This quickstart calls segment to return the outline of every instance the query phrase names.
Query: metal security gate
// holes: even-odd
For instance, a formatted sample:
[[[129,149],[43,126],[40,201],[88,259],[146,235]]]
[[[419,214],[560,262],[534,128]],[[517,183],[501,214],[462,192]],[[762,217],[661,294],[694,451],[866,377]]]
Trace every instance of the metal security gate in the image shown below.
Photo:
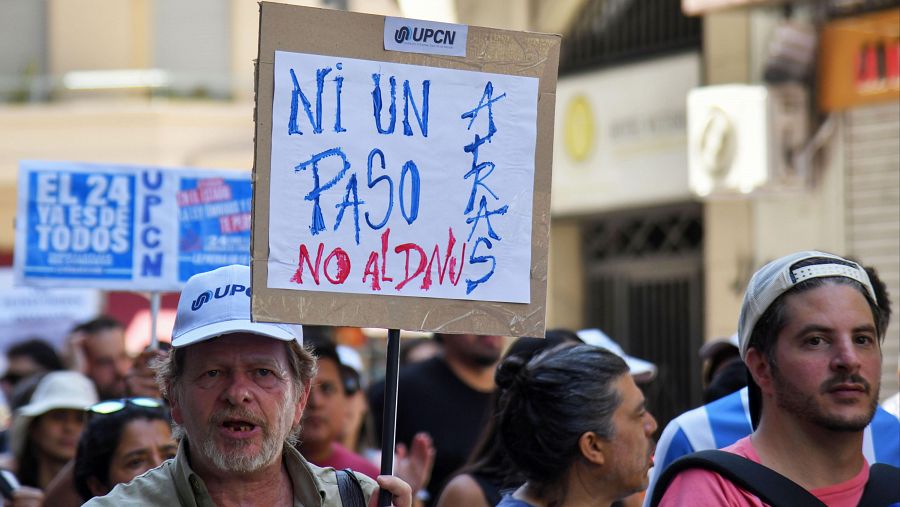
[[[846,223],[847,252],[866,265],[874,266],[887,286],[894,309],[883,346],[882,395],[887,396],[897,391],[898,385],[897,375],[900,352],[900,320],[898,316],[897,305],[900,300],[900,102],[896,102],[855,108],[844,113],[844,130]]]
[[[702,210],[698,203],[614,213],[585,222],[583,233],[586,264],[586,305],[585,320],[589,326],[601,328],[630,354],[652,361],[659,369],[657,379],[643,387],[651,411],[662,425],[684,411],[701,403],[701,366],[697,352],[703,341]]]

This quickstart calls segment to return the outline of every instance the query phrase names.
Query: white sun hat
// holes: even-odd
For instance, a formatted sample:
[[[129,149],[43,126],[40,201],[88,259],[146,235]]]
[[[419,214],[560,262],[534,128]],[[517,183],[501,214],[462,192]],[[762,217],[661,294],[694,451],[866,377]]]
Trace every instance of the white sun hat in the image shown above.
[[[79,372],[64,370],[50,372],[43,376],[37,385],[29,403],[17,409],[13,420],[11,440],[11,445],[14,455],[19,456],[23,452],[30,425],[34,419],[50,411],[60,409],[84,410],[98,402],[98,397],[93,381]]]
[[[194,275],[189,279],[181,293],[178,305],[172,337],[172,347],[179,348],[224,335],[236,333],[247,333],[287,341],[295,340],[303,344],[302,326],[298,325],[277,323],[255,322],[251,320],[251,271],[248,265],[230,265],[207,272]]]
[[[657,369],[656,365],[648,361],[628,355],[624,351],[620,345],[599,329],[586,329],[576,332],[577,336],[585,343],[591,345],[604,348],[617,355],[623,359],[629,368],[630,374],[634,377],[641,377],[642,380],[648,381],[654,379],[657,373]]]

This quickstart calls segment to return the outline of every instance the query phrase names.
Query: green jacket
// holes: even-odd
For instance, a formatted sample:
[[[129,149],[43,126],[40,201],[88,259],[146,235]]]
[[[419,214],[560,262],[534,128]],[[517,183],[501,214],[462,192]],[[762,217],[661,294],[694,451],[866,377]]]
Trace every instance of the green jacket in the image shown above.
[[[202,478],[193,471],[188,462],[186,443],[182,441],[175,457],[135,478],[128,483],[118,485],[106,496],[93,498],[84,505],[90,507],[152,506],[215,507]],[[284,445],[283,458],[293,486],[294,507],[341,507],[341,503],[334,469],[318,467],[307,462],[298,451],[289,445]],[[368,501],[377,486],[375,482],[362,474],[356,473]]]

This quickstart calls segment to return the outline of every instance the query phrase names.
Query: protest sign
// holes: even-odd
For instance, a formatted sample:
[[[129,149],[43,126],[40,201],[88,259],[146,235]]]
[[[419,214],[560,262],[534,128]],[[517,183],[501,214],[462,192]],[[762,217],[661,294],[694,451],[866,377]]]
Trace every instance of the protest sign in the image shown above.
[[[253,230],[253,315],[260,320],[510,335],[544,335],[552,130],[559,37],[474,27],[417,28],[416,23],[370,15],[261,3],[259,59],[257,73],[257,120]],[[455,45],[452,53],[421,54],[406,52],[438,31],[430,40]],[[396,43],[408,46],[400,52],[383,49]]]
[[[530,303],[531,212],[537,95],[537,78],[454,70],[277,51],[275,57],[275,79],[270,198],[268,287],[285,289],[514,302]],[[314,76],[333,72],[342,83],[340,95],[315,89],[326,82]],[[307,96],[315,96],[315,121],[303,98]],[[333,115],[334,125],[320,125],[329,119]]]
[[[0,341],[0,356],[4,356],[9,347],[25,340],[37,337],[46,341],[58,349],[62,349],[65,337],[75,325],[93,318],[101,310],[101,295],[99,290],[91,289],[65,288],[60,289],[25,287],[15,287],[13,283],[14,276],[13,269],[4,266],[0,271],[0,326],[3,330],[3,337]]]
[[[52,287],[86,287],[138,291],[176,291],[192,274],[228,264],[249,262],[251,188],[249,174],[240,172],[61,162],[27,161],[20,165],[14,265],[16,284]]]

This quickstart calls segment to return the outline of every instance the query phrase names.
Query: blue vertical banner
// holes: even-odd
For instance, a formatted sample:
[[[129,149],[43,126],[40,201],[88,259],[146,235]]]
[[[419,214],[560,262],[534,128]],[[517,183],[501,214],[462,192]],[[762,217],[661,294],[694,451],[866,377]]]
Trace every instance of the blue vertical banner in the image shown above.
[[[15,280],[18,285],[53,287],[92,287],[117,290],[176,291],[192,274],[228,264],[249,262],[250,227],[249,218],[251,188],[249,172],[194,169],[166,169],[158,167],[60,162],[26,161],[20,164],[14,264]]]

